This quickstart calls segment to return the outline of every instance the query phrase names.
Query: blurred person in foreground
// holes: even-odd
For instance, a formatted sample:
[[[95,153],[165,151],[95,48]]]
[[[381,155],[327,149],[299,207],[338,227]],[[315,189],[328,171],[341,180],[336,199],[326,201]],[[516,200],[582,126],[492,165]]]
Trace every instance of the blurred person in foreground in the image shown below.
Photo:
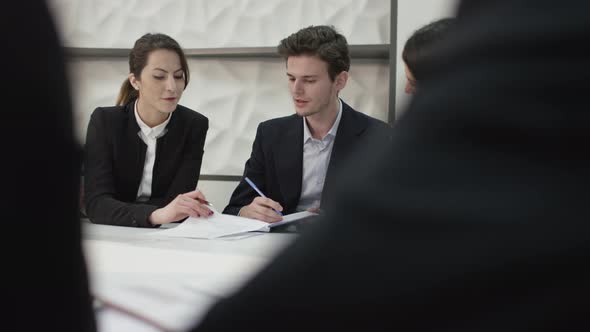
[[[259,331],[349,331],[565,331],[588,324],[590,233],[587,184],[590,180],[590,159],[587,152],[590,141],[590,102],[584,90],[590,80],[590,61],[584,48],[590,37],[590,3],[583,1],[468,0],[461,3],[456,23],[447,42],[434,53],[416,96],[404,116],[395,125],[392,145],[382,147],[382,160],[370,162],[351,179],[342,181],[336,203],[342,207],[298,239],[238,292],[218,302],[194,330],[198,331],[226,331],[253,326]]]
[[[81,246],[80,222],[78,212],[81,153],[74,137],[71,102],[62,49],[51,17],[44,1],[14,2],[0,14],[0,25],[4,34],[2,58],[4,63],[3,72],[10,83],[3,89],[3,105],[5,112],[5,127],[2,131],[2,185],[4,196],[2,206],[4,227],[2,292],[4,304],[1,327],[5,331],[92,331],[96,329],[88,287],[88,279]],[[24,27],[22,22],[35,22]]]

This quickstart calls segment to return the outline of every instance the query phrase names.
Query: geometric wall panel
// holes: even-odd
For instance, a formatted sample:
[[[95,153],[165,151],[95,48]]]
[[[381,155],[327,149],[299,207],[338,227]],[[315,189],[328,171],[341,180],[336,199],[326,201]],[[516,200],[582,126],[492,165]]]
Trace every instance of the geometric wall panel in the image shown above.
[[[276,46],[281,39],[303,27],[311,25],[331,24],[347,37],[350,44],[388,44],[390,40],[390,0],[188,0],[139,0],[131,1],[109,0],[49,0],[48,3],[53,10],[65,46],[72,47],[111,48],[130,48],[137,38],[147,32],[161,32],[171,35],[185,48],[251,47],[256,46]]]

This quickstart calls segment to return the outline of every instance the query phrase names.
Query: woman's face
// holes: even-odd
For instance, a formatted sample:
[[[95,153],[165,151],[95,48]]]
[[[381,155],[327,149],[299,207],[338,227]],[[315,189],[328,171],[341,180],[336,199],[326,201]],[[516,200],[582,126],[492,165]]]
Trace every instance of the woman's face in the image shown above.
[[[406,79],[406,83],[404,91],[408,94],[414,94],[416,90],[416,81],[412,73],[406,64],[404,62],[404,67]]]
[[[140,75],[139,80],[131,74],[130,77],[131,83],[138,89],[142,112],[148,112],[152,114],[156,112],[168,114],[175,110],[185,87],[185,79],[179,56],[175,51],[164,49],[153,50],[149,55],[147,63]]]

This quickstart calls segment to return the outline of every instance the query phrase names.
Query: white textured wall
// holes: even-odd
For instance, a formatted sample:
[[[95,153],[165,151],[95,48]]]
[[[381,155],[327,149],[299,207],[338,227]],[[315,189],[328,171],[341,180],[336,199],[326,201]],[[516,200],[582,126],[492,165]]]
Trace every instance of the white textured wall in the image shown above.
[[[390,39],[390,0],[300,0],[296,1],[274,0],[101,0],[49,0],[64,44],[68,47],[103,48],[130,48],[136,39],[147,32],[161,32],[171,35],[186,49],[235,47],[276,46],[281,39],[308,25],[331,24],[347,37],[350,44],[388,44]],[[258,123],[271,118],[292,114],[294,109],[288,94],[284,62],[278,58],[272,59],[189,58],[191,81],[179,103],[208,116],[210,122],[201,174],[228,175],[241,175],[249,154]],[[78,57],[69,59],[70,82],[72,86],[77,136],[83,144],[90,113],[97,107],[113,105],[121,83],[127,76],[127,59],[123,57],[100,58]],[[383,120],[387,119],[389,91],[389,61],[352,59],[351,79],[341,95],[345,101],[358,110]],[[204,184],[212,201],[226,201],[231,191],[226,184],[208,181]]]
[[[397,33],[396,94],[396,115],[400,115],[405,109],[411,97],[404,92],[406,81],[403,62],[401,55],[404,45],[406,41],[416,29],[432,21],[445,17],[451,17],[455,16],[456,7],[459,1],[455,0],[398,0]]]
[[[50,5],[59,17],[59,26],[67,46],[86,47],[104,47],[129,48],[138,37],[147,32],[154,31],[165,33],[174,37],[186,48],[232,47],[243,46],[274,46],[287,35],[307,25],[333,24],[345,35],[351,44],[376,44],[389,43],[390,0],[186,0],[48,0]]]

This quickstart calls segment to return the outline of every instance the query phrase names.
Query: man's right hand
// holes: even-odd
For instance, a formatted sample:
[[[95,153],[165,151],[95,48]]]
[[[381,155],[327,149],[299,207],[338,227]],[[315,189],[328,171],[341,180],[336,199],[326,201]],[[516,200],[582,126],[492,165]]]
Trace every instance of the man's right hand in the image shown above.
[[[278,203],[269,198],[265,198],[259,196],[254,199],[251,204],[245,206],[240,209],[239,216],[255,219],[271,223],[277,222],[283,220],[282,216],[275,211],[282,211],[283,207]]]

